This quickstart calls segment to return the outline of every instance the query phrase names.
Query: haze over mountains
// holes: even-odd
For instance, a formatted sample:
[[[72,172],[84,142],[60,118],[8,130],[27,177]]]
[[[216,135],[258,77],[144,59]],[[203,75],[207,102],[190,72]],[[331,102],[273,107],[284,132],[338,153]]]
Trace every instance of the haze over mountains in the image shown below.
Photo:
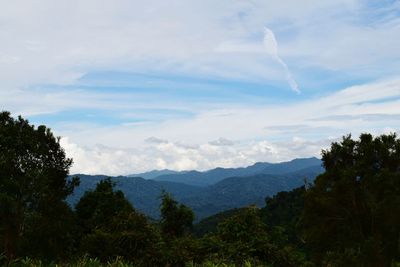
[[[303,185],[305,181],[312,182],[323,170],[320,160],[316,158],[304,158],[280,163],[258,163],[244,168],[218,168],[203,172],[191,171],[178,172],[169,170],[153,171],[136,175],[112,177],[116,184],[116,189],[123,191],[131,203],[140,211],[153,218],[159,218],[160,193],[164,190],[172,194],[174,198],[192,208],[196,215],[197,220],[225,210],[253,204],[263,207],[265,197],[273,195],[281,191],[286,191]],[[108,177],[103,175],[89,175],[79,174],[81,185],[75,189],[74,193],[68,200],[72,205],[76,203],[86,190],[94,189],[98,181]]]

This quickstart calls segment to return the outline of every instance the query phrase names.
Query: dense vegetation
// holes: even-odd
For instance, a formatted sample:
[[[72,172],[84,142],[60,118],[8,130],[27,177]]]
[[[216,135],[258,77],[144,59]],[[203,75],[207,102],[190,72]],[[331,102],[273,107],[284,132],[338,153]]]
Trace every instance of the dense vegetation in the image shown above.
[[[72,209],[65,200],[79,183],[78,179],[68,179],[68,172],[73,160],[66,157],[57,139],[46,126],[34,127],[21,117],[14,119],[6,112],[1,112],[0,120],[0,263],[10,266],[53,266],[57,263],[70,266],[304,266],[395,266],[400,259],[400,141],[395,134],[374,137],[363,133],[357,141],[348,136],[338,143],[333,143],[330,149],[322,152],[322,159],[325,170],[314,182],[288,192],[281,192],[265,199],[266,207],[251,206],[225,212],[205,219],[193,227],[194,213],[188,206],[180,203],[165,191],[160,196],[160,220],[154,221],[139,212],[111,180],[106,178],[98,181],[95,188],[84,193]]]

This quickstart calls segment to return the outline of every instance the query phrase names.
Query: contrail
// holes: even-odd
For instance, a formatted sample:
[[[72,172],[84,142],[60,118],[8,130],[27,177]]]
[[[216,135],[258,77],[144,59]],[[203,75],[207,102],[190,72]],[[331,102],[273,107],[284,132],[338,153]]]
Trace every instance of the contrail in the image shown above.
[[[278,46],[274,33],[269,28],[265,27],[264,28],[264,41],[263,39],[264,46],[267,51],[275,60],[279,62],[280,65],[282,65],[285,71],[286,79],[292,90],[299,94],[300,92],[297,82],[294,80],[286,63],[279,57],[278,50]]]

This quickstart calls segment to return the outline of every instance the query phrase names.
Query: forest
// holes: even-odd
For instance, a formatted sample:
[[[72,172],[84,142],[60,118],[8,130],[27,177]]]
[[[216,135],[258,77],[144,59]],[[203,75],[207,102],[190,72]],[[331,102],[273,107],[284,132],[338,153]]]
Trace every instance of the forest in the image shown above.
[[[191,208],[179,202],[168,192],[161,193],[160,219],[149,218],[135,209],[135,203],[130,203],[122,192],[116,189],[112,179],[106,178],[97,183],[96,188],[85,192],[75,205],[71,206],[66,201],[80,182],[78,177],[68,179],[73,160],[67,157],[58,137],[46,126],[35,127],[22,117],[14,118],[7,112],[0,112],[0,264],[7,266],[202,266],[363,266],[379,267],[400,266],[400,140],[395,133],[374,136],[365,132],[355,139],[350,135],[344,136],[341,141],[333,142],[329,149],[321,151],[324,172],[317,176],[314,182],[307,182],[302,186],[290,191],[283,191],[271,196],[265,196],[265,204],[262,208],[251,206],[225,211],[194,223],[195,215]]]

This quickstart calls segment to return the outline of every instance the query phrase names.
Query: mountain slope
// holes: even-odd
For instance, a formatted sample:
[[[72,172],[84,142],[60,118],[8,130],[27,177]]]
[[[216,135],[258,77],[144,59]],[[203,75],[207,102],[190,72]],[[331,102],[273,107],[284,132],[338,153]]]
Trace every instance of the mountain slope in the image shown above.
[[[164,190],[170,193],[177,199],[178,199],[198,193],[202,189],[197,187],[184,184],[180,184],[172,182],[159,182],[151,180],[147,180],[139,177],[130,177],[118,176],[111,179],[116,183],[116,189],[121,190],[136,209],[153,218],[158,218],[159,216],[160,196],[163,190]],[[90,175],[77,175],[80,179],[80,184],[74,191],[74,192],[67,200],[72,206],[76,204],[83,195],[85,191],[94,189],[100,180],[107,178],[107,176],[101,175],[92,176]]]
[[[317,175],[323,172],[321,165],[308,166],[310,161],[292,161],[290,167],[285,168],[281,165],[269,164],[255,164],[258,166],[249,166],[260,171],[272,171],[280,174],[258,174],[247,176],[238,176],[221,179],[216,183],[211,185],[201,187],[186,184],[167,181],[146,180],[140,177],[112,177],[113,181],[116,182],[116,189],[123,191],[126,196],[136,209],[153,218],[159,218],[160,193],[164,190],[172,194],[175,199],[191,207],[195,213],[198,220],[225,210],[242,207],[252,204],[263,206],[265,197],[272,196],[281,191],[287,191],[300,186],[304,184],[306,177],[308,182],[312,182]],[[101,179],[105,179],[108,176],[100,175],[95,176],[85,175],[77,175],[81,178],[81,183],[79,187],[75,189],[74,194],[68,198],[68,202],[72,205],[76,203],[86,190],[92,190]],[[213,170],[214,174],[219,172],[224,176],[226,169],[218,168]],[[200,178],[203,173],[193,171],[194,177]],[[289,173],[284,173],[285,170],[297,170]],[[299,169],[302,163],[304,163],[305,168]],[[240,170],[238,173],[250,173]],[[228,169],[231,174],[234,169]]]
[[[215,184],[205,188],[194,195],[190,197],[182,199],[182,202],[193,208],[198,218],[203,218],[222,211],[254,204],[261,207],[265,204],[265,198],[276,194],[281,191],[288,191],[298,187],[304,185],[305,179],[309,182],[313,182],[316,176],[323,172],[323,168],[319,166],[313,166],[298,171],[283,175],[260,174],[246,177],[233,177],[227,178]]]

